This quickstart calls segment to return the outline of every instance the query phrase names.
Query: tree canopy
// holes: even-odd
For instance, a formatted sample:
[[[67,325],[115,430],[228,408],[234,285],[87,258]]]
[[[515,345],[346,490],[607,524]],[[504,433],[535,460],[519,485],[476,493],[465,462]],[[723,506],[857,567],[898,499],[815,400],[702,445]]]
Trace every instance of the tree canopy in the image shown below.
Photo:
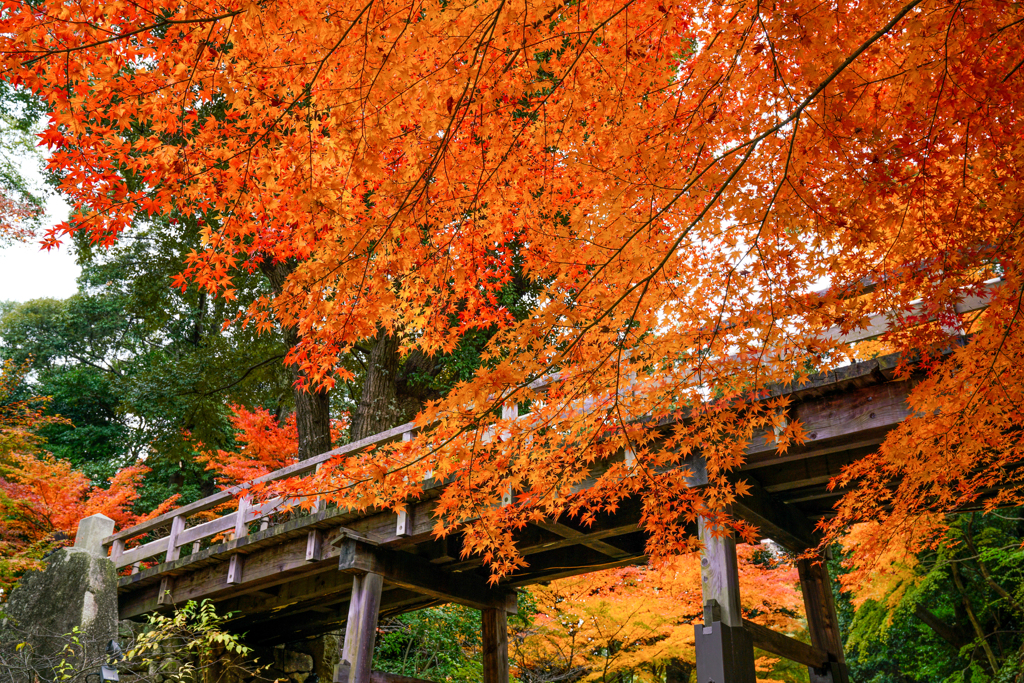
[[[610,0],[452,3],[446,0],[370,0],[364,4],[218,0],[202,7],[170,0],[129,3],[10,0],[4,6],[0,44],[4,71],[45,101],[51,117],[43,138],[76,213],[46,236],[51,246],[70,233],[109,246],[140,217],[192,216],[202,235],[175,281],[231,300],[246,274],[283,264],[289,273],[276,292],[257,297],[235,321],[242,329],[293,329],[298,339],[288,353],[301,381],[320,388],[352,376],[342,355],[381,331],[402,336],[402,354],[451,352],[466,332],[495,327],[475,375],[420,412],[421,435],[409,443],[322,469],[317,482],[345,505],[399,504],[428,470],[453,479],[440,504],[439,533],[477,519],[467,541],[505,572],[521,561],[510,544],[512,529],[531,518],[612,508],[626,495],[643,494],[654,553],[692,546],[681,526],[700,514],[719,520],[738,490],[728,479],[754,430],[776,427],[780,450],[802,437],[798,424],[783,424],[784,399],[762,400],[772,384],[795,383],[855,356],[842,336],[880,316],[891,325],[882,342],[906,371],[917,362],[932,371],[911,398],[914,415],[871,457],[842,476],[851,487],[834,528],[868,515],[895,529],[932,511],[1021,502],[1021,279],[1022,43],[1019,5],[994,2],[741,3]],[[539,292],[528,314],[514,317],[497,294],[517,273]],[[636,464],[611,466],[584,497],[569,495],[595,464],[626,447]],[[708,459],[709,487],[686,489],[680,459],[698,450]],[[670,415],[686,415],[670,439],[655,441],[647,425]],[[968,294],[991,297],[986,310],[964,318],[955,307]],[[534,421],[493,421],[510,404],[529,405]],[[536,387],[557,373],[558,384],[542,395]],[[516,505],[491,506],[510,488]],[[953,351],[950,340],[963,330],[971,334]]]

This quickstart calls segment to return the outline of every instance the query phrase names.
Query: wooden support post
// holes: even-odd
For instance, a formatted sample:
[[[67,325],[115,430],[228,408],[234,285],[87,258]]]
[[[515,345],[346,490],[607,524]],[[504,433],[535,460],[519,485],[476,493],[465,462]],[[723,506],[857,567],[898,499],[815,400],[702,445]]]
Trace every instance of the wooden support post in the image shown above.
[[[718,621],[730,627],[738,627],[742,626],[738,578],[738,569],[735,540],[730,536],[713,536],[712,531],[706,519],[700,517],[698,529],[700,539],[704,545],[701,558],[701,575],[705,625]]]
[[[704,604],[704,623],[695,625],[697,683],[755,683],[756,677],[754,663],[753,644],[750,635],[744,628],[740,605],[738,570],[734,539],[730,536],[714,536],[707,520],[702,517],[699,521],[699,533],[704,546],[701,562],[702,591]]]
[[[334,679],[335,683],[370,683],[373,652],[383,583],[383,577],[377,574],[369,573],[354,576],[341,659],[336,669]]]
[[[411,526],[409,513],[407,509],[398,511],[397,516],[395,536],[398,537],[407,537],[410,535],[409,530]]]
[[[810,683],[849,683],[848,669],[845,664],[841,634],[840,634],[828,570],[824,563],[813,560],[806,559],[798,561],[797,565],[811,640],[813,646],[827,653],[829,661],[827,667],[821,668],[809,667]]]
[[[229,561],[227,577],[226,581],[228,585],[236,585],[241,583],[243,571],[244,557],[240,554],[237,553],[230,556]]]
[[[509,679],[507,623],[507,614],[505,610],[496,608],[482,610],[482,629],[483,683],[509,683]]]
[[[173,596],[172,594],[173,586],[171,577],[167,576],[162,576],[160,583],[157,604],[161,606],[168,606],[174,604]]]
[[[307,562],[316,562],[320,561],[322,555],[323,539],[323,532],[315,529],[307,533],[307,541],[306,554],[305,558]]]
[[[109,558],[116,563],[124,552],[125,546],[125,541],[122,539],[117,539],[111,545]]]

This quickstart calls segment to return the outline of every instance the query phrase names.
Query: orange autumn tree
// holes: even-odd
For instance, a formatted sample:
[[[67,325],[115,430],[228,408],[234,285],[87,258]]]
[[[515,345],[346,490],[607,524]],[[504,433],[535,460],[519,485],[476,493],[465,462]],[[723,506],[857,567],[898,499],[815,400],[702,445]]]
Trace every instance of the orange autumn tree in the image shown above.
[[[68,462],[57,459],[43,450],[45,442],[35,431],[46,424],[67,423],[63,418],[45,415],[42,410],[46,400],[38,397],[19,398],[27,365],[19,366],[6,360],[0,367],[0,589],[8,589],[24,571],[40,568],[43,553],[74,541],[79,519],[95,514],[105,514],[122,527],[130,526],[163,513],[174,507],[178,496],[173,496],[147,515],[136,515],[131,509],[148,468],[139,464],[121,469],[111,480],[106,488],[97,486]]]
[[[629,567],[602,571],[531,587],[530,591],[538,612],[525,636],[514,640],[515,658],[521,669],[519,677],[528,681],[561,680],[610,681],[626,680],[688,682],[694,665],[694,624],[703,623],[703,606],[699,557],[692,554],[668,559],[652,567]],[[798,617],[802,609],[795,568],[784,560],[773,558],[763,546],[740,545],[738,549],[744,617],[782,632],[797,634],[803,627]],[[770,679],[775,660],[763,656],[757,663],[760,676]]]
[[[295,413],[290,413],[283,423],[269,411],[263,408],[250,409],[239,405],[228,405],[231,412],[230,422],[236,433],[237,450],[208,450],[200,443],[195,445],[198,451],[197,461],[206,465],[207,470],[214,472],[217,484],[222,488],[227,488],[259,477],[296,462],[298,450],[298,433]],[[345,427],[345,420],[332,420],[332,442],[337,443]]]
[[[318,489],[343,506],[400,505],[428,472],[451,481],[439,501],[437,531],[445,534],[472,520],[465,541],[503,573],[524,562],[511,543],[514,530],[532,519],[615,509],[624,496],[641,495],[655,554],[693,548],[684,526],[700,514],[720,522],[739,489],[727,476],[743,462],[744,444],[760,429],[776,434],[780,451],[803,437],[799,425],[782,420],[785,398],[765,399],[772,385],[794,383],[850,360],[842,336],[881,314],[891,323],[883,342],[901,357],[900,373],[922,360],[931,373],[910,399],[919,416],[907,421],[877,454],[843,475],[851,488],[833,528],[868,515],[893,529],[956,506],[1021,504],[1022,279],[1023,25],[1020,5],[989,0],[870,0],[862,4],[597,0],[289,2],[147,0],[131,3],[5,0],[0,37],[3,70],[47,101],[52,117],[42,139],[76,209],[71,221],[50,231],[48,246],[75,232],[108,245],[133,221],[176,210],[202,220],[204,241],[176,281],[231,297],[233,274],[279,263],[292,269],[278,294],[254,304],[241,324],[293,326],[301,340],[288,357],[314,385],[349,379],[339,359],[380,330],[401,334],[405,351],[448,352],[466,331],[498,325],[479,371],[417,417],[423,433],[411,441],[335,460],[302,486]],[[496,296],[516,268],[539,289],[537,304],[521,321],[509,316]],[[680,459],[695,452],[707,458],[709,486],[689,489]],[[956,302],[980,293],[991,297],[987,309],[962,321]],[[494,419],[511,404],[529,405],[531,420]],[[659,421],[682,417],[668,439],[655,439]],[[953,354],[944,353],[960,328],[974,332]],[[606,460],[626,447],[636,458],[605,467]],[[581,494],[572,488],[593,474],[597,483]],[[493,505],[510,489],[514,505]]]

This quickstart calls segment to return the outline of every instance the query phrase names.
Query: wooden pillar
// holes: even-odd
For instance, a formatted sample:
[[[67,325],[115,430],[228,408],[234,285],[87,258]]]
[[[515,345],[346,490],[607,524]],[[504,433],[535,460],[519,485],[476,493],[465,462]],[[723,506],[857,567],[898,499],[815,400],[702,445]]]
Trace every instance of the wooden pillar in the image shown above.
[[[341,660],[336,669],[334,679],[335,683],[370,683],[370,676],[383,581],[382,575],[371,573],[354,575],[344,642],[342,647]]]
[[[482,610],[482,643],[483,665],[483,683],[509,683],[507,613],[504,609],[491,608]]]
[[[742,627],[742,618],[738,580],[738,566],[735,540],[730,536],[713,537],[705,518],[700,518],[698,524],[700,538],[704,546],[702,551],[701,566],[702,593],[704,605],[704,621],[709,624],[718,621],[730,627]]]
[[[829,663],[826,668],[818,669],[813,667],[809,669],[811,683],[848,683],[849,679],[844,657],[842,640],[838,623],[828,570],[824,563],[814,560],[799,560],[797,565],[812,645],[828,653]]]
[[[702,592],[704,605],[704,623],[695,625],[697,683],[755,683],[756,679],[752,639],[744,628],[741,613],[735,540],[730,536],[713,537],[708,521],[702,518],[699,521],[699,534],[704,545],[701,561]]]

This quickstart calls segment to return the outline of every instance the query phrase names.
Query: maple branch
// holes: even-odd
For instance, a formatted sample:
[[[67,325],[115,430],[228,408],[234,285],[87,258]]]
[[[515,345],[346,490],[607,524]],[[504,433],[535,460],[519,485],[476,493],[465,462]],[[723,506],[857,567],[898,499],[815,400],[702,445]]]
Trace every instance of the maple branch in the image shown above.
[[[150,31],[173,25],[215,23],[223,19],[236,16],[245,12],[244,8],[212,17],[191,19],[170,19],[164,18],[153,24],[145,26],[98,41],[92,43],[61,49],[33,50],[24,50],[12,51],[12,54],[26,54],[41,53],[40,56],[28,60],[21,63],[20,67],[28,67],[46,58],[61,54],[69,55],[70,53],[87,50],[106,44],[116,42]]]
[[[1002,82],[1004,83],[1015,73],[1024,65],[1024,57],[1003,77]]]
[[[247,368],[243,374],[235,380],[221,386],[202,392],[196,391],[188,392],[178,395],[198,394],[196,395],[207,396],[213,395],[234,387],[242,382],[253,372],[259,368],[276,361],[283,359],[286,354],[277,354],[266,359]]]

